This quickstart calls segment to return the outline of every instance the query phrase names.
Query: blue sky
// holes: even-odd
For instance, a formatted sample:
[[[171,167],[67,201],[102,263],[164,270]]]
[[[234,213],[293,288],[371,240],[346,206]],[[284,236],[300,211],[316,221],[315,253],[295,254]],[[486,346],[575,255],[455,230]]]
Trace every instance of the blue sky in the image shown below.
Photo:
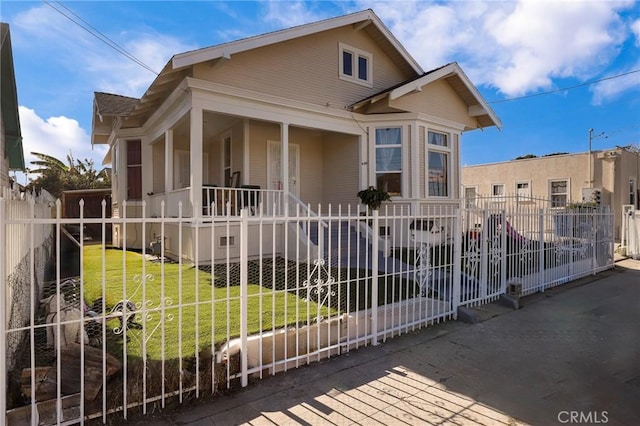
[[[371,7],[426,71],[456,60],[504,122],[502,132],[494,128],[464,133],[462,148],[462,165],[506,161],[521,155],[587,151],[589,128],[608,137],[593,140],[593,149],[640,144],[640,2],[628,1],[398,1],[376,2],[354,1],[232,1],[228,2],[212,1],[86,1],[36,2],[3,0],[0,4],[0,20],[10,24],[24,147],[29,162],[31,150],[63,158],[71,152],[75,158],[90,158],[100,165],[105,147],[91,148],[90,137],[93,92],[97,90],[140,98],[156,75],[114,50],[65,17],[63,13],[93,27],[153,70],[159,71],[174,54],[357,11]],[[598,84],[584,84],[602,79]]]

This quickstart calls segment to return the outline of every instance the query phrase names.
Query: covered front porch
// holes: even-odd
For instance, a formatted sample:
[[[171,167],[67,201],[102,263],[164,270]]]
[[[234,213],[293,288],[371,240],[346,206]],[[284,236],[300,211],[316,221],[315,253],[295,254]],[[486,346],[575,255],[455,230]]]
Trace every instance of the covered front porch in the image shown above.
[[[160,217],[163,211],[161,207],[164,201],[164,215],[170,217],[203,217],[239,215],[241,209],[248,208],[250,214],[278,216],[295,213],[298,204],[300,209],[324,210],[330,205],[358,205],[357,191],[366,183],[367,170],[361,171],[361,159],[367,155],[367,140],[363,135],[338,132],[325,128],[314,128],[237,116],[192,108],[180,120],[143,146],[142,160],[143,164],[142,195],[148,206],[147,216]]]

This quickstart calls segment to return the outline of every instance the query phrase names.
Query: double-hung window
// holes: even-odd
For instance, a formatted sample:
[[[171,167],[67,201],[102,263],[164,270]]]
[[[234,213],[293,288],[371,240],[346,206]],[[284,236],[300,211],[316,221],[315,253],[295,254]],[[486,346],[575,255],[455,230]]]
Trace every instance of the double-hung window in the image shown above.
[[[340,55],[339,58],[339,74],[341,79],[372,87],[372,55],[369,53],[353,47],[340,43],[339,48]]]
[[[402,185],[402,128],[398,127],[392,128],[377,128],[375,132],[375,152],[376,174],[376,182],[377,188],[385,191],[394,196],[401,195]]]
[[[428,131],[427,138],[427,164],[428,168],[427,175],[427,180],[428,196],[433,197],[449,197],[450,173],[450,159],[451,151],[449,139],[449,135],[444,133]]]
[[[531,195],[530,184],[527,180],[526,182],[516,182],[516,195],[520,198],[529,198]]]
[[[141,147],[141,140],[129,140],[127,143],[127,159],[126,157],[127,165],[127,200],[142,200],[142,178]]]
[[[552,204],[552,207],[565,207],[568,201],[568,194],[569,196],[568,187],[568,180],[551,180],[549,184],[550,186],[550,196]]]

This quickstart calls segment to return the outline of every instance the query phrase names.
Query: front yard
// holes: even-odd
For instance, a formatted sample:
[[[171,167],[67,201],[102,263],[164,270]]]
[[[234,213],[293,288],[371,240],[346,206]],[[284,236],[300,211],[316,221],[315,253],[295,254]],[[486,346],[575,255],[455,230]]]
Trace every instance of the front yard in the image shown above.
[[[124,358],[122,346],[126,345],[126,355],[153,359],[165,359],[190,357],[204,349],[215,347],[240,334],[240,285],[225,285],[226,280],[194,267],[144,258],[140,253],[104,248],[99,245],[84,246],[83,258],[84,299],[88,305],[101,298],[106,301],[106,314],[123,299],[135,304],[135,315],[132,326],[125,330],[122,337],[113,335],[113,329],[118,330],[120,323],[115,319],[109,320],[107,330],[108,351],[120,358]],[[279,289],[275,290],[250,282],[247,287],[248,295],[248,334],[280,328],[286,325],[313,320],[321,316],[327,317],[330,309],[296,296],[296,292]]]

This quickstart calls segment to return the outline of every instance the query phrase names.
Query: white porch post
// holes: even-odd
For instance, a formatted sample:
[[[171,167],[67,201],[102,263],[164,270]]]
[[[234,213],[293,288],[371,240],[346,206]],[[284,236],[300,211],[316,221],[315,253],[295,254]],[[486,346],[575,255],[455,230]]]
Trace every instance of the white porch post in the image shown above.
[[[173,172],[174,166],[173,151],[174,153],[173,144],[173,129],[168,129],[165,133],[165,161],[164,165],[165,169],[165,194],[173,190]]]
[[[360,157],[360,182],[359,189],[363,189],[368,187],[370,164],[369,158],[368,139],[366,133],[362,133],[359,137]]]
[[[115,181],[115,186],[117,191],[116,202],[121,203],[128,199],[127,188],[127,175],[126,152],[126,141],[118,138],[115,144],[117,166],[116,164],[117,173]]]
[[[289,177],[289,123],[281,123],[281,170],[282,188],[284,195],[285,211],[288,211]]]
[[[419,153],[419,145],[420,143],[418,129],[418,125],[415,123],[409,126],[410,144],[410,162],[409,166],[411,171],[411,181],[410,183],[411,191],[410,195],[412,199],[411,205],[414,214],[420,214],[419,209],[419,204],[418,199],[427,196],[420,194],[420,175],[419,160],[420,162]],[[425,167],[426,170],[429,167]]]
[[[203,111],[201,107],[193,106],[191,110],[190,119],[190,197],[192,213],[192,217],[201,217],[202,213],[202,192],[201,190],[203,181],[202,177],[203,163]]]
[[[153,191],[153,154],[152,147],[147,138],[143,137],[141,140],[141,160],[142,176],[141,183],[142,199],[149,203],[149,196],[147,195]],[[147,212],[151,211],[147,208]]]
[[[368,181],[365,187],[372,186],[377,186],[376,177],[376,166],[375,162],[376,160],[375,137],[375,127],[367,126],[368,135],[367,140],[367,144],[369,151],[368,156],[369,160],[368,161],[369,165],[368,172]]]

